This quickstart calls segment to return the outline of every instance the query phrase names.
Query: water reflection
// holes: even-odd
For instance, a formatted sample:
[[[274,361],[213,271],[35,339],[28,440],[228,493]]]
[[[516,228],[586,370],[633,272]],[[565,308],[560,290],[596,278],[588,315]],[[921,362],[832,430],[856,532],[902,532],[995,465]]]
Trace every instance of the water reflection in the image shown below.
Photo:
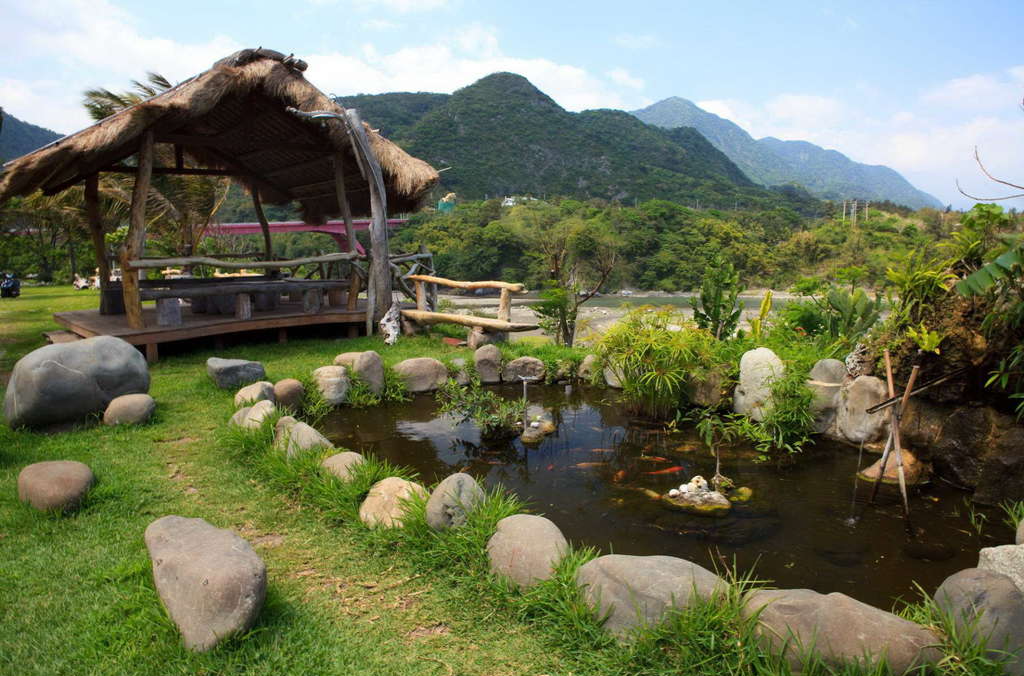
[[[864,505],[868,487],[852,482],[858,465],[858,450],[823,441],[786,469],[755,462],[756,451],[740,446],[723,452],[722,471],[739,485],[754,489],[751,502],[736,505],[725,518],[698,517],[668,509],[650,493],[662,493],[697,474],[712,475],[715,459],[692,430],[666,432],[662,427],[631,419],[612,391],[550,387],[530,387],[530,404],[548,409],[558,429],[538,447],[526,448],[517,440],[483,441],[472,423],[455,424],[453,416],[439,414],[431,396],[420,396],[411,402],[364,411],[340,410],[325,423],[325,432],[337,445],[376,455],[417,470],[428,484],[459,470],[470,473],[487,486],[502,484],[555,521],[569,539],[610,552],[633,554],[666,554],[687,558],[707,567],[735,564],[740,572],[775,581],[779,586],[841,592],[886,608],[895,597],[916,598],[915,581],[930,592],[952,572],[976,565],[978,548],[1012,541],[1012,533],[991,510],[982,535],[973,529],[962,493],[939,482],[924,488],[910,503],[919,536],[907,539],[899,506],[893,495],[884,495],[879,506]],[[521,387],[500,388],[503,396],[521,398]],[[864,465],[875,459],[865,455]]]

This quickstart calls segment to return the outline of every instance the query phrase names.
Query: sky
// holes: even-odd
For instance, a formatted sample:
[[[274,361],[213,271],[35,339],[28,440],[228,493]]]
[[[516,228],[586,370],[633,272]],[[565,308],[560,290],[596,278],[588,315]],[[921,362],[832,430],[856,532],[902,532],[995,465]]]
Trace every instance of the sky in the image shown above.
[[[743,127],[754,136],[808,141],[842,152],[858,162],[891,166],[920,188],[961,209],[975,203],[956,188],[985,199],[1020,192],[987,180],[974,159],[974,147],[991,175],[1024,185],[1024,51],[1019,50],[1019,27],[1024,24],[1024,1],[860,1],[601,2],[425,0],[294,0],[290,3],[249,1],[0,0],[0,106],[16,117],[67,134],[90,123],[81,105],[81,91],[99,86],[121,91],[153,70],[179,82],[239,48],[262,46],[294,54],[310,63],[305,76],[324,92],[338,95],[398,91],[451,92],[497,70],[521,73],[566,109],[613,108],[633,110],[671,96],[681,96]],[[1004,203],[1024,209],[1024,198]]]

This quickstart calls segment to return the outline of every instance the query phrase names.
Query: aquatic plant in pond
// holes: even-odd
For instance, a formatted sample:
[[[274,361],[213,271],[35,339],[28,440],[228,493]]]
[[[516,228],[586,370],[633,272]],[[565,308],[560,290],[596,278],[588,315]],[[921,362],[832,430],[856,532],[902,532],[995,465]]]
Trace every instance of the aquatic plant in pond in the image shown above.
[[[436,397],[442,412],[453,414],[459,418],[459,422],[471,421],[479,427],[482,438],[495,439],[512,437],[519,433],[525,410],[525,402],[521,400],[506,399],[492,391],[484,389],[475,380],[467,386],[460,385],[450,378],[437,392]]]

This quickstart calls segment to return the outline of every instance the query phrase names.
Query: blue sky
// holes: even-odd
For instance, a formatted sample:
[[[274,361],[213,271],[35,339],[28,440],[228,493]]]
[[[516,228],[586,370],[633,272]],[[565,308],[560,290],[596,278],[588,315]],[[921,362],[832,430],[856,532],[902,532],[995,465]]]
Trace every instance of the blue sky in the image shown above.
[[[236,48],[260,45],[299,55],[310,63],[308,78],[326,92],[342,94],[405,90],[450,92],[498,69],[520,72],[569,110],[602,107],[634,109],[669,96],[682,96],[740,124],[754,135],[806,140],[841,151],[858,161],[892,166],[921,188],[959,207],[972,203],[956,191],[957,178],[967,190],[987,197],[1006,193],[981,175],[972,159],[975,144],[992,173],[1024,183],[1024,109],[1024,59],[1017,37],[1024,15],[1024,2],[691,2],[585,3],[529,2],[474,3],[463,0],[295,0],[289,5],[265,2],[124,2],[117,0],[0,0],[0,105],[16,116],[67,133],[88,123],[79,103],[81,90],[95,85],[119,89],[153,69],[175,79],[187,78]]]

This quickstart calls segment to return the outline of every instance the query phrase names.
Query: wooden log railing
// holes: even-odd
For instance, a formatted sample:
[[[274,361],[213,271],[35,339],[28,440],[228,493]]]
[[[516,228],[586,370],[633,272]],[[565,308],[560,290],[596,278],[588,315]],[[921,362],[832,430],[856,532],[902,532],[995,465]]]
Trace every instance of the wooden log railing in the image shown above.
[[[408,319],[421,324],[453,323],[471,327],[478,327],[489,332],[516,332],[532,330],[539,328],[538,324],[518,323],[511,323],[511,309],[512,295],[526,293],[524,284],[498,281],[486,281],[472,282],[452,280],[431,275],[412,274],[406,277],[415,284],[416,310],[403,310],[402,315]],[[500,289],[498,317],[494,319],[459,314],[439,313],[430,309],[427,298],[427,285],[437,285],[468,290],[487,289]]]

